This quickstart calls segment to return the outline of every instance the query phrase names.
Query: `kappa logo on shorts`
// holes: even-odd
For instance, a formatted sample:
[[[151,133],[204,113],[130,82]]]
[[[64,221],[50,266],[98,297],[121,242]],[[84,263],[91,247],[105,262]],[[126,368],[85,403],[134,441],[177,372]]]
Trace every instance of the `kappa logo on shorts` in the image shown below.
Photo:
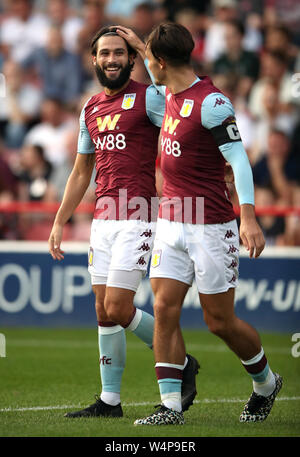
[[[234,245],[230,245],[229,248],[228,252],[226,253],[229,254],[234,253],[238,251],[238,247],[237,249]]]
[[[232,260],[231,264],[227,267],[230,268],[236,268],[238,266],[238,262],[236,260]]]
[[[144,231],[140,236],[150,237],[149,238],[152,236],[152,233],[151,229]]]
[[[136,93],[132,93],[134,94],[125,94],[123,100],[122,105],[122,109],[123,109],[127,110],[132,108],[134,106],[136,95]]]
[[[141,256],[136,263],[136,264],[141,265],[145,265],[146,263],[146,262],[143,256]]]
[[[138,249],[138,250],[149,251],[150,249],[149,245],[147,244],[149,243],[143,243],[141,247],[139,248]]]
[[[160,250],[155,250],[152,255],[151,266],[152,267],[154,268],[159,266],[160,264],[162,251]]]
[[[235,236],[234,232],[230,229],[231,230],[227,230],[225,235],[225,239],[229,239],[230,238],[235,237]]]
[[[94,252],[92,247],[89,248],[88,259],[88,265],[91,266],[93,265],[93,256]]]

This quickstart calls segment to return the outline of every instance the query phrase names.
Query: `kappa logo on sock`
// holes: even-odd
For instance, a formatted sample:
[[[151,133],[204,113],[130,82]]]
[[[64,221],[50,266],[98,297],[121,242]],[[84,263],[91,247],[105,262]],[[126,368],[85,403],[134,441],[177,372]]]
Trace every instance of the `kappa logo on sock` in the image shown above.
[[[100,359],[100,366],[101,364],[106,365],[111,365],[112,361],[111,363],[111,358],[107,358],[106,356],[102,356]]]

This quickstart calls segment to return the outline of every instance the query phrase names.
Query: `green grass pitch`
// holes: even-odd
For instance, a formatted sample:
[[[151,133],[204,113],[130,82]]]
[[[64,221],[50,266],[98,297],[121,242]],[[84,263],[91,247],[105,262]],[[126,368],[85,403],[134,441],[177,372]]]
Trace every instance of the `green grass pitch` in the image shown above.
[[[0,357],[0,437],[300,437],[300,357],[294,358],[291,353],[292,343],[290,334],[261,334],[262,342],[271,368],[283,376],[284,384],[268,419],[262,423],[239,423],[239,415],[252,390],[251,381],[235,355],[217,338],[206,331],[184,330],[187,351],[197,357],[201,365],[197,381],[198,394],[194,404],[185,415],[185,426],[133,427],[134,420],[154,411],[154,406],[160,402],[154,367],[153,353],[133,335],[128,332],[127,341],[127,361],[122,383],[122,401],[124,417],[116,419],[68,419],[63,416],[65,412],[85,407],[94,402],[94,395],[100,391],[97,333],[97,329],[2,329],[0,331],[6,338],[6,357]]]

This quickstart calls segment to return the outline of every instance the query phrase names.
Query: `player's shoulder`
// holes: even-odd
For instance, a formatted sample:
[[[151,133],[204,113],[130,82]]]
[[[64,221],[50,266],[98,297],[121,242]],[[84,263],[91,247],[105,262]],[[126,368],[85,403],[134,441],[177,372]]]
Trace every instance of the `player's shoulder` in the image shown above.
[[[90,115],[94,113],[100,109],[101,102],[103,101],[103,97],[104,91],[100,92],[91,96],[84,102],[81,113],[81,117],[86,119],[87,120],[90,116]]]
[[[130,91],[138,92],[138,91],[142,92],[146,92],[147,90],[150,86],[147,84],[139,82],[134,80],[130,80],[130,85],[129,83],[128,89],[130,89]]]
[[[206,93],[202,101],[201,108],[201,121],[204,126],[208,128],[211,128],[222,123],[225,119],[230,118],[235,116],[234,109],[230,99],[222,92],[215,87],[216,86],[211,86],[211,90]]]
[[[204,104],[210,104],[214,105],[220,103],[222,104],[225,99],[227,103],[227,99],[223,93],[213,83],[210,77],[206,76],[198,76],[199,80],[188,89],[190,98],[192,98],[196,104],[200,105],[200,108]],[[186,91],[181,95],[186,97]]]

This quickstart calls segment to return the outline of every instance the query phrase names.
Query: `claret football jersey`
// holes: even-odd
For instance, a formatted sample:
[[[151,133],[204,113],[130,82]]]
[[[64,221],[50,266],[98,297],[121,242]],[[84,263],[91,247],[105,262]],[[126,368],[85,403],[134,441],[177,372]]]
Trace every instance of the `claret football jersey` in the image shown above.
[[[211,130],[207,126],[207,122],[203,117],[210,113],[220,118],[220,124],[226,120],[226,112],[232,110],[232,106],[229,101],[212,83],[209,77],[205,77],[182,92],[173,94],[166,89],[166,108],[161,130],[161,167],[164,179],[163,190],[163,198],[160,205],[159,217],[181,222],[213,224],[227,222],[235,218],[235,216],[224,178],[225,160],[219,149]],[[224,109],[223,105],[227,103],[231,105],[227,110],[223,116]],[[209,99],[210,101],[209,109],[203,105]],[[213,95],[213,103],[211,104],[210,95]]]
[[[130,80],[129,85],[116,95],[110,96],[106,95],[104,91],[91,97],[84,106],[80,118],[80,131],[78,141],[78,153],[95,153],[96,181],[96,200],[94,218],[105,219],[127,219],[136,214],[138,219],[153,219],[153,211],[151,198],[156,197],[155,176],[155,164],[157,153],[159,129],[164,114],[165,102],[164,97],[158,93],[154,86],[149,86]],[[143,203],[148,203],[141,208],[140,204],[141,198]]]

